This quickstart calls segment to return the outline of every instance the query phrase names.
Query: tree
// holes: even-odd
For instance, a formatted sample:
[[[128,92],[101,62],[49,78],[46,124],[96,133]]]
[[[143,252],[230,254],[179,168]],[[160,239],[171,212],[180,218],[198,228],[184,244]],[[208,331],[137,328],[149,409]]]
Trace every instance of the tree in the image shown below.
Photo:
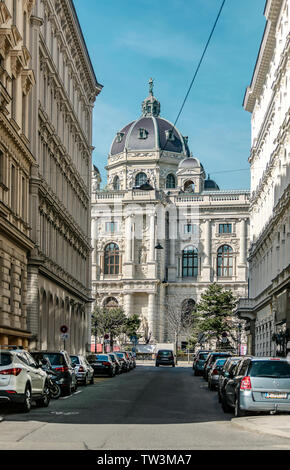
[[[139,328],[140,328],[141,323],[141,319],[140,318],[137,314],[134,314],[126,318],[123,328],[123,332],[129,337],[132,336],[141,337],[141,335],[137,333]]]
[[[181,335],[190,336],[193,324],[193,317],[192,312],[194,309],[194,307],[188,308],[190,307],[184,308],[183,304],[182,306],[176,307],[177,302],[175,302],[166,304],[167,314],[167,323],[169,338],[170,336],[175,343],[176,355],[178,350],[178,345],[179,339]],[[171,298],[175,298],[172,295]]]
[[[121,307],[104,307],[96,306],[92,313],[92,331],[95,336],[99,335],[103,337],[106,333],[110,335],[110,346],[112,350],[114,343],[114,338],[120,334],[124,325],[126,321],[126,315]]]
[[[195,319],[193,333],[199,332],[203,332],[208,339],[216,339],[218,344],[222,344],[222,338],[225,333],[235,340],[234,331],[236,328],[236,320],[233,316],[233,311],[237,300],[234,296],[231,290],[227,290],[217,283],[213,283],[208,288],[201,296],[201,301],[196,306],[196,311],[193,315]]]

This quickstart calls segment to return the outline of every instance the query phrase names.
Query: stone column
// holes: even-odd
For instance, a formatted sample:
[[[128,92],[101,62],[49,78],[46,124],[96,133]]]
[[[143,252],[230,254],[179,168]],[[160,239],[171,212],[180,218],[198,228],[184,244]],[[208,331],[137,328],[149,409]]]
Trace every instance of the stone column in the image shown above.
[[[246,264],[246,219],[241,219],[240,222],[240,258],[239,256],[240,264],[242,265]]]
[[[131,293],[126,293],[124,296],[124,308],[126,316],[128,317],[132,315],[132,303],[133,297],[132,299],[133,294]]]
[[[211,219],[206,219],[205,222],[204,244],[204,264],[202,267],[201,272],[202,280],[209,282],[211,281]]]
[[[166,286],[163,284],[160,285],[159,304],[159,327],[158,340],[161,342],[165,342],[165,320],[166,322],[165,313],[165,296]]]
[[[150,213],[149,220],[149,262],[155,262],[155,215]]]
[[[150,339],[151,342],[154,341],[155,333],[155,299],[156,301],[155,297],[156,297],[154,293],[149,293],[148,296],[148,323]]]
[[[127,216],[125,220],[125,262],[131,262],[132,260],[132,216]]]

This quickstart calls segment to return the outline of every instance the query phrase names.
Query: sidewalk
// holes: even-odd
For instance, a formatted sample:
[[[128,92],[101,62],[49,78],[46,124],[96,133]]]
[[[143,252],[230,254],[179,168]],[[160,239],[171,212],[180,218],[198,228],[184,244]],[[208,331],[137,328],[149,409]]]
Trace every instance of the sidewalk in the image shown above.
[[[251,416],[240,418],[234,418],[231,420],[231,424],[236,427],[249,431],[262,434],[268,434],[284,438],[290,439],[290,414],[286,415],[273,415],[255,416]]]

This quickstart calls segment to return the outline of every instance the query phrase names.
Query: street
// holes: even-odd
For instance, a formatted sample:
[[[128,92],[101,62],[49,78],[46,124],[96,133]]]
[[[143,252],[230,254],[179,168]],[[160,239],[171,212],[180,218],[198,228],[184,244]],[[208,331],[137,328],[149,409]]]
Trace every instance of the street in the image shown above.
[[[154,367],[153,363],[137,365],[136,369],[128,373],[112,378],[95,378],[95,383],[86,387],[80,386],[73,395],[50,401],[49,408],[33,408],[29,414],[21,414],[0,407],[0,415],[5,418],[0,424],[0,449],[5,450],[144,450],[222,450],[237,449],[241,450],[290,449],[290,440],[263,434],[257,434],[240,429],[231,424],[232,414],[224,414],[218,402],[216,392],[210,392],[202,377],[194,377],[190,364],[184,363],[174,368],[168,367]]]

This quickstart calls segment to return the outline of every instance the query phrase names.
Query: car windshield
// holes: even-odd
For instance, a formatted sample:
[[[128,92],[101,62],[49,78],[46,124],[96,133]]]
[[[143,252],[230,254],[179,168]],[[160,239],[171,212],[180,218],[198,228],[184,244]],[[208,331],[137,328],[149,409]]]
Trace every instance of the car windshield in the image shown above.
[[[66,365],[65,360],[62,354],[56,353],[43,353],[44,357],[48,358],[52,366],[61,365]]]
[[[124,354],[122,353],[116,353],[119,358],[123,358],[124,356]]]
[[[11,354],[7,353],[0,353],[0,366],[5,366],[11,364],[12,360],[12,358]]]
[[[70,356],[70,357],[72,364],[80,364],[80,360],[79,360],[78,356]]]
[[[253,377],[265,377],[286,378],[290,378],[290,362],[277,360],[264,360],[266,361],[260,360],[262,361],[252,361],[250,366],[249,375]]]

